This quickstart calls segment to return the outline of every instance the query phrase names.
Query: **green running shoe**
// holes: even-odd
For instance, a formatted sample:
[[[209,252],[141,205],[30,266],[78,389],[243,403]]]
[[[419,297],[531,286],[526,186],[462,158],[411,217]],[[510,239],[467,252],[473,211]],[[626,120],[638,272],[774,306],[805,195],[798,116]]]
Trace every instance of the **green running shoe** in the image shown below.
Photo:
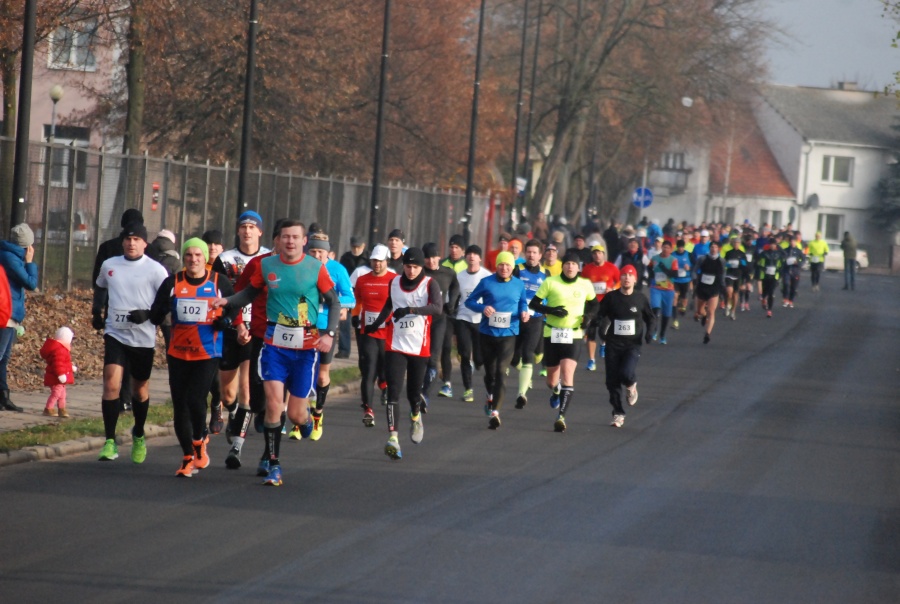
[[[132,463],[140,464],[145,461],[147,454],[147,449],[145,439],[142,435],[141,437],[133,437],[133,444],[131,454]]]
[[[462,399],[465,402],[474,402],[474,396],[473,389],[467,389],[464,393]]]
[[[101,450],[98,460],[101,461],[110,461],[114,460],[118,458],[118,451],[116,443],[113,439],[107,439],[104,444]]]

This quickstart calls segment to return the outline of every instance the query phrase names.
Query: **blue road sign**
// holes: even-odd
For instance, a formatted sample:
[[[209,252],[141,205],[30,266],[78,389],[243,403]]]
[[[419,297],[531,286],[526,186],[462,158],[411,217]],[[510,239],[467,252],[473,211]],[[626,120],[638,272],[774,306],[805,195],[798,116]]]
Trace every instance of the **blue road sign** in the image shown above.
[[[635,189],[633,196],[633,204],[639,208],[645,208],[651,206],[653,199],[653,194],[651,189],[643,187]]]

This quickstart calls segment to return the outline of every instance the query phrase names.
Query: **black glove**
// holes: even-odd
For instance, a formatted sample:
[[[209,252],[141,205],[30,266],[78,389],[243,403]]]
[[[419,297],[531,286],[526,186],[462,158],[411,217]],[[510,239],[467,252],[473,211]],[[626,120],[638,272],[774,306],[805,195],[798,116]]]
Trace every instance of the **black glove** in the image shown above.
[[[645,339],[646,344],[650,344],[652,340],[652,334],[648,332],[645,336],[644,341]]]
[[[230,318],[225,316],[221,316],[213,320],[212,325],[213,329],[219,331],[223,331],[232,327],[232,322]]]
[[[393,310],[393,319],[395,322],[410,314],[411,312],[410,307],[404,307]]]
[[[546,314],[562,318],[566,317],[569,314],[565,307],[561,306],[557,306],[555,307],[545,307],[545,314]]]
[[[139,310],[134,310],[129,312],[127,316],[128,321],[136,324],[140,324],[145,322],[149,319],[150,311],[141,309]]]
[[[94,330],[100,330],[104,329],[105,325],[105,321],[103,318],[101,313],[97,312],[92,314],[92,319],[91,324]]]
[[[360,319],[358,315],[356,316],[352,316],[351,319],[351,325],[353,328],[358,330],[360,327]]]
[[[363,330],[363,334],[369,335],[374,333],[378,330],[378,326],[374,323],[371,324],[367,325],[366,325]]]

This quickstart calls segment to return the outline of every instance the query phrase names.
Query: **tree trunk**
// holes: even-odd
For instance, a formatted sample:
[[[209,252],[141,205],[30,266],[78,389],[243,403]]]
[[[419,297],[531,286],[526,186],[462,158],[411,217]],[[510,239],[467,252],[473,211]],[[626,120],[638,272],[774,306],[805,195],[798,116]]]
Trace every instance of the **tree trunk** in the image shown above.
[[[5,137],[0,148],[0,233],[8,233],[8,219],[11,214],[11,207],[13,192],[13,178],[15,162],[15,136],[17,121],[17,76],[16,59],[19,53],[6,49],[0,49],[0,77],[3,89],[3,123],[2,136]]]
[[[139,162],[131,159],[132,156],[140,156],[141,148],[145,94],[145,48],[144,44],[145,26],[142,0],[133,0],[131,4],[131,18],[127,37],[129,50],[128,61],[125,67],[127,91],[125,129],[123,141],[123,153],[126,157],[123,161],[128,163],[128,169],[123,168],[120,172],[118,191],[116,198],[116,207],[112,217],[120,215],[126,208],[139,207],[142,194],[141,172]]]

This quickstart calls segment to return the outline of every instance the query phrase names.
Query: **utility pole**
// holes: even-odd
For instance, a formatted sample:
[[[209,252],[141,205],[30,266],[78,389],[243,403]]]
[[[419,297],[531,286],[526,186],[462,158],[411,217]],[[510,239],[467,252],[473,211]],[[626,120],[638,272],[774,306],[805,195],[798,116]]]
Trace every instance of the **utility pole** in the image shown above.
[[[382,158],[382,153],[384,126],[384,106],[386,98],[387,78],[387,72],[389,56],[390,20],[392,0],[385,0],[379,91],[377,112],[375,146],[370,213],[369,236],[369,250],[373,249],[378,242],[378,222],[380,206],[379,202]]]
[[[483,43],[483,35],[486,0],[481,0],[476,56],[475,80],[474,85],[468,162],[467,171],[467,179],[465,199],[465,212],[463,217],[464,227],[463,235],[466,246],[470,245],[472,232],[471,226],[473,210],[473,199],[475,159],[477,144],[478,111],[481,71],[481,63]]]
[[[512,195],[511,212],[514,220],[518,223],[519,215],[518,193],[519,161],[519,144],[523,103],[523,95],[528,23],[529,4],[529,0],[525,0],[523,21],[519,71],[518,88],[516,106],[516,116],[514,140],[511,183],[511,191]]]
[[[258,0],[251,0],[248,34],[246,69],[245,76],[245,93],[243,111],[242,137],[241,142],[236,219],[243,213],[246,204],[249,156],[252,134],[253,103],[254,91],[256,43],[258,24]]]
[[[10,219],[10,228],[24,221],[27,191],[28,169],[28,156],[30,133],[30,117],[35,39],[37,0],[26,0],[24,13],[23,38],[18,107],[13,184]]]

